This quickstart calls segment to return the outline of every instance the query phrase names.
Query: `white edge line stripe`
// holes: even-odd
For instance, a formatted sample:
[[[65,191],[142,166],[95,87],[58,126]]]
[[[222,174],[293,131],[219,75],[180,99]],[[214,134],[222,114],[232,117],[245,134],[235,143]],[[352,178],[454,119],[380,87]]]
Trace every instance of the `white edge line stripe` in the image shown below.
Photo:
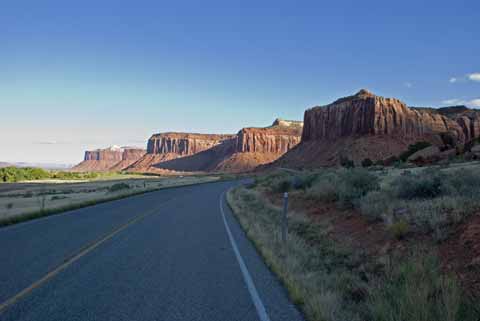
[[[240,253],[237,246],[227,222],[225,214],[223,208],[223,199],[225,192],[223,192],[220,197],[220,208],[222,215],[223,220],[230,242],[235,255],[240,267],[244,280],[246,284],[252,300],[255,306],[258,315],[261,321],[271,321],[267,313],[264,305],[258,293],[252,278]]]

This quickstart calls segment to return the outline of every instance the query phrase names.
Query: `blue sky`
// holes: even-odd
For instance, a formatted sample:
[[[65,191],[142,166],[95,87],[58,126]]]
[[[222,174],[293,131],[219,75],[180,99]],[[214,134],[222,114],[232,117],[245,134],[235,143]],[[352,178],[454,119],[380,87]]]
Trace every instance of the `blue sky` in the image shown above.
[[[151,133],[165,131],[182,131],[232,133],[245,126],[266,126],[275,118],[302,119],[305,108],[327,103],[365,88],[383,96],[399,98],[413,106],[438,106],[461,103],[480,108],[480,1],[274,1],[35,1],[2,1],[0,13],[0,105],[2,124],[0,128],[0,161],[24,161],[74,163],[82,159],[84,149],[120,145],[143,145]]]

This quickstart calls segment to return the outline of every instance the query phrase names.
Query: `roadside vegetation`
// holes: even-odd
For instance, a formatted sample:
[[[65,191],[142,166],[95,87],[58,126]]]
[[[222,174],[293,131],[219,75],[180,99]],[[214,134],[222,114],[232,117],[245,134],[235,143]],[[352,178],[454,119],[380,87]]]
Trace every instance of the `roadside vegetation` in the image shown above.
[[[422,168],[369,170],[361,168],[341,169],[327,169],[319,171],[303,172],[296,174],[285,172],[277,172],[264,177],[258,178],[256,183],[259,188],[271,192],[300,191],[299,196],[320,202],[333,204],[340,209],[354,209],[372,221],[382,221],[387,227],[395,229],[395,225],[405,226],[401,229],[413,232],[434,233],[441,240],[447,236],[451,227],[480,210],[480,165],[468,167],[434,167]]]
[[[300,305],[309,320],[315,320],[442,321],[479,321],[480,308],[474,304],[475,294],[465,291],[455,274],[443,268],[438,250],[441,243],[446,240],[460,223],[479,213],[480,207],[480,166],[420,168],[405,169],[377,167],[369,164],[368,168],[345,168],[308,171],[277,171],[257,177],[253,185],[232,190],[227,195],[229,203],[246,233],[253,241],[271,268],[285,284],[293,301]],[[289,192],[293,209],[289,215],[289,233],[286,248],[282,244],[280,231],[282,192]],[[365,221],[365,228],[352,236],[335,232],[337,219],[346,221],[358,219]],[[356,238],[367,237],[373,233],[386,235],[379,247],[388,245],[388,250],[371,249]],[[340,218],[329,215],[321,216],[315,208],[334,208]]]
[[[28,167],[24,168],[12,167],[0,168],[0,182],[4,182],[9,183],[25,181],[48,180],[82,180],[107,179],[111,179],[115,177],[123,177],[138,176],[140,175],[117,172],[79,172],[57,171],[49,171],[39,168],[34,168]]]
[[[122,198],[166,188],[211,182],[226,179],[220,176],[202,176],[168,177],[149,177],[119,180],[100,180],[70,183],[35,183],[15,184],[11,189],[7,183],[0,190],[0,226],[12,224],[48,215],[84,207]]]

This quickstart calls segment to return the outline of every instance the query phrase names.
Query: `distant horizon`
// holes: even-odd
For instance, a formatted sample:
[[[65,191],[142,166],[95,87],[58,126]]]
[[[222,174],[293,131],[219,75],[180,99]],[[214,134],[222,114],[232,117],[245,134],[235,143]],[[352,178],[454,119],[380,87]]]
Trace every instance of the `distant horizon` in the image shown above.
[[[18,2],[6,4],[0,13],[0,40],[3,46],[0,55],[0,108],[3,122],[0,128],[0,145],[0,161],[74,164],[82,161],[84,151],[116,145],[146,146],[147,139],[154,133],[170,131],[208,133],[235,133],[242,127],[266,127],[276,118],[302,120],[306,108],[326,104],[364,88],[382,96],[398,98],[410,106],[439,107],[453,105],[466,105],[472,108],[480,108],[480,84],[478,2],[449,3],[405,1],[400,3],[386,3],[381,1],[321,3],[309,0],[298,4],[278,1],[230,3],[219,1],[168,3],[141,1],[119,4],[112,0],[71,3],[55,0],[40,2]]]

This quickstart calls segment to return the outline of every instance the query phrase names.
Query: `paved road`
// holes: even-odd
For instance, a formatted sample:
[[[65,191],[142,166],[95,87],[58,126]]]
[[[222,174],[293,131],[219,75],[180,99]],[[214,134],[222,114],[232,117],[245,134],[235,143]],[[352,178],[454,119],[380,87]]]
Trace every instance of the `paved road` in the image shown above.
[[[154,192],[69,212],[0,229],[0,320],[82,320],[151,320],[160,321],[193,320],[204,321],[253,320],[257,321],[276,320],[289,321],[302,320],[301,315],[289,301],[285,290],[266,267],[226,206],[222,194],[235,182],[220,182]]]

